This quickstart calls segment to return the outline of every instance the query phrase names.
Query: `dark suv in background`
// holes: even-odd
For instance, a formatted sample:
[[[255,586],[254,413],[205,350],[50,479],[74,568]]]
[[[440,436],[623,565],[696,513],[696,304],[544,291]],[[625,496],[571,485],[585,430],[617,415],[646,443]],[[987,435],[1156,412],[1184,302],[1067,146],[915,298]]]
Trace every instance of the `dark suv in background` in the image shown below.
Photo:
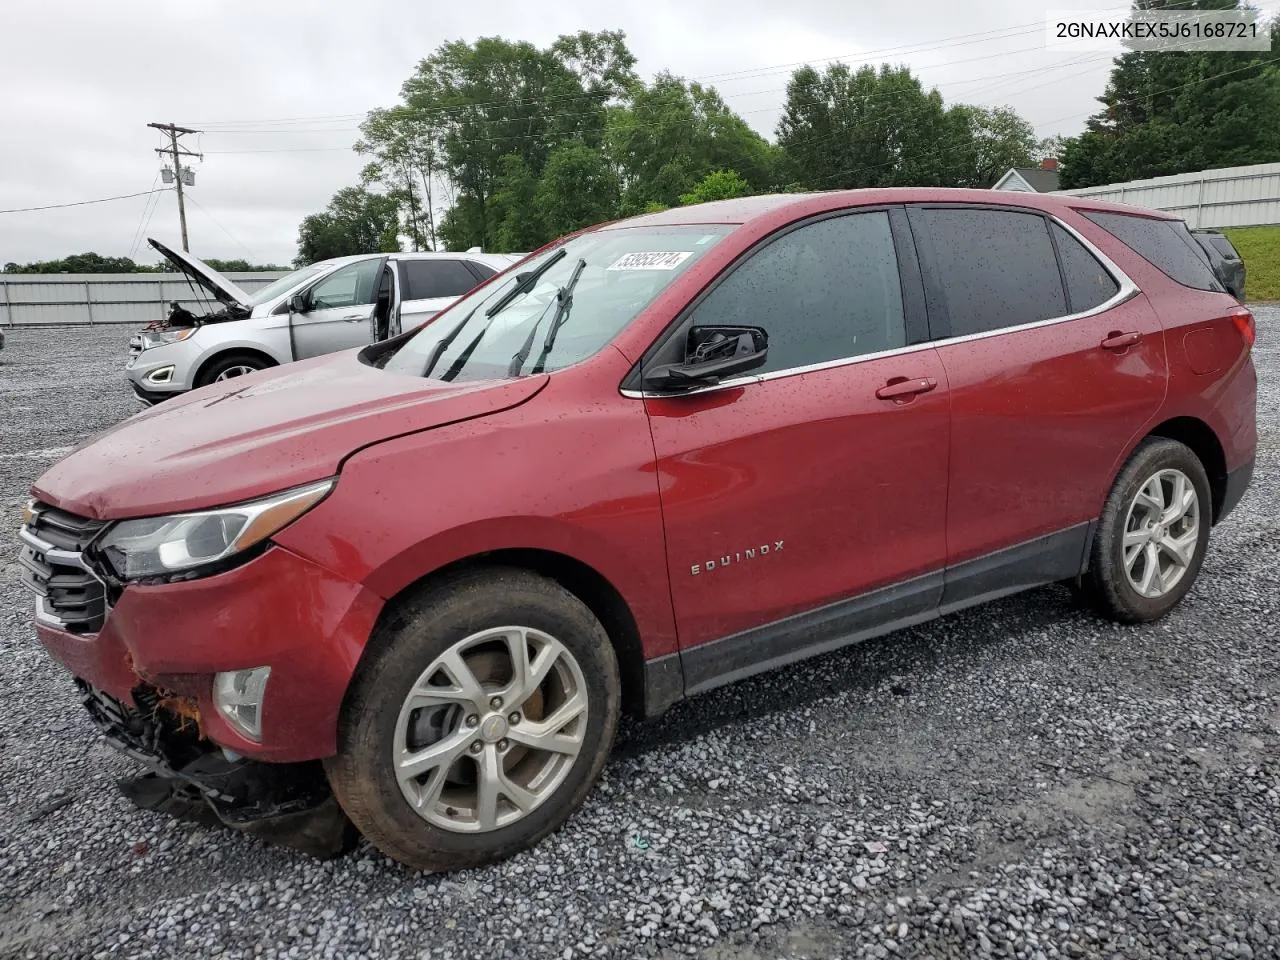
[[[1239,300],[1244,301],[1246,270],[1244,262],[1228,238],[1221,231],[1210,229],[1199,229],[1191,231],[1193,236],[1203,250],[1215,274],[1228,291]]]

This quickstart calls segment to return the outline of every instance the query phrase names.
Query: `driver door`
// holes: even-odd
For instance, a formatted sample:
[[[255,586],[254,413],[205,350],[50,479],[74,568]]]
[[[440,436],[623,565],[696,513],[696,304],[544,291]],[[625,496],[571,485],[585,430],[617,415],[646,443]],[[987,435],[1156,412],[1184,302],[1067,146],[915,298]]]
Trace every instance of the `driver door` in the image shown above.
[[[329,274],[304,293],[305,312],[290,314],[294,359],[300,360],[368,344],[375,340],[375,317],[380,281],[384,273],[386,257],[362,260],[342,267]]]

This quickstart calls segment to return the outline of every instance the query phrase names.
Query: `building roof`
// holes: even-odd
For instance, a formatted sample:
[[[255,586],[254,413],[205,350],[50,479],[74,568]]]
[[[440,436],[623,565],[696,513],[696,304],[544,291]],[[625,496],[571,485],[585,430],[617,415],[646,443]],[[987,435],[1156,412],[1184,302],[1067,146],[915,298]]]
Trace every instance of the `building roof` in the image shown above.
[[[1039,167],[1019,167],[1012,168],[993,185],[992,189],[1007,189],[1006,184],[1011,178],[1016,176],[1031,191],[1039,193],[1046,193],[1053,192],[1059,189],[1059,170],[1046,170]]]

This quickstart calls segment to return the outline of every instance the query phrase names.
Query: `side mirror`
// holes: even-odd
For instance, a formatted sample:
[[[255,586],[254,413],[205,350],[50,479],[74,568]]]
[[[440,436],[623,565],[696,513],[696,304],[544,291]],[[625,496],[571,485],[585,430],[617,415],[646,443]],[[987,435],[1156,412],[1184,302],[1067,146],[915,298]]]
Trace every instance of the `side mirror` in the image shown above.
[[[764,328],[745,326],[695,326],[690,329],[687,339],[684,359],[681,363],[659,365],[648,370],[643,377],[645,386],[657,389],[688,389],[699,386],[714,385],[724,378],[760,367],[767,360],[768,336]]]
[[[291,313],[306,313],[308,309],[306,299],[303,294],[298,293],[291,296],[288,301],[288,308]]]

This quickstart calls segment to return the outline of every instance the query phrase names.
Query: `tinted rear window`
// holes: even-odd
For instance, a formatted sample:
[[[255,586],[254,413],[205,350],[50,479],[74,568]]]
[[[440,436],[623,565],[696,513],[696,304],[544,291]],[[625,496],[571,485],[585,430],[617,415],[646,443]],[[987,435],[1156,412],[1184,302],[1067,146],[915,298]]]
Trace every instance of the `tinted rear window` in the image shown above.
[[[1206,238],[1213,247],[1227,259],[1231,260],[1235,260],[1239,259],[1239,255],[1231,243],[1225,236],[1215,235],[1209,235]]]
[[[1178,283],[1197,289],[1216,291],[1223,291],[1205,258],[1199,251],[1191,234],[1181,221],[1159,220],[1135,215],[1082,211],[1083,215],[1112,234]]]
[[[981,209],[925,209],[923,213],[932,243],[935,263],[950,319],[950,335],[955,337],[981,333],[1067,315],[1068,311],[1061,277],[1045,219],[1037,214]]]
[[[405,299],[414,300],[461,296],[477,285],[478,279],[461,260],[403,260],[407,287]]]
[[[1051,227],[1059,253],[1063,275],[1066,285],[1071,313],[1085,312],[1107,301],[1119,291],[1119,285],[1096,258],[1074,236],[1054,222]]]

